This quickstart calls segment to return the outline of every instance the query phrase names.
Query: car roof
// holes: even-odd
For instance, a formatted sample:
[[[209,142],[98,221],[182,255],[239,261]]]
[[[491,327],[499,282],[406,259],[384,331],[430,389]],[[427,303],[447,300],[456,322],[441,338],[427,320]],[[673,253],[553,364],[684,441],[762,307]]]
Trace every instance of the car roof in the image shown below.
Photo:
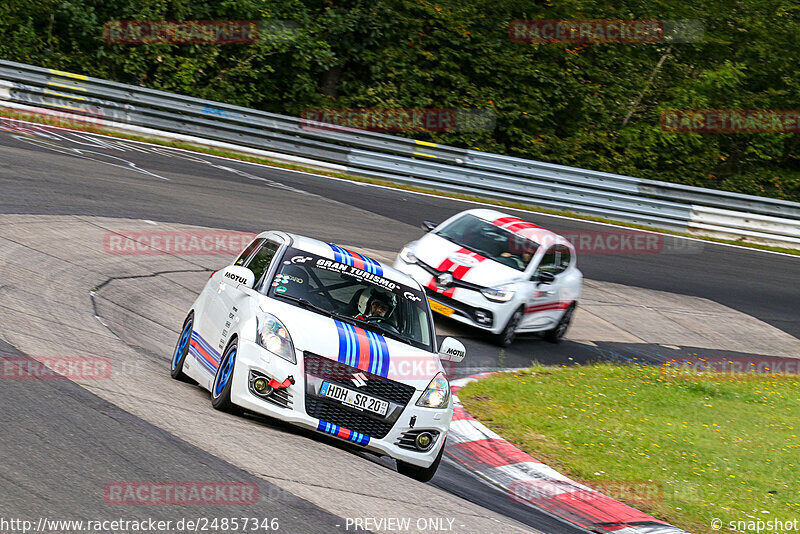
[[[551,231],[519,217],[493,209],[478,208],[467,210],[457,215],[460,216],[468,214],[473,215],[533,241],[541,245],[562,244],[572,247],[567,239]]]
[[[347,256],[347,253],[352,254],[355,259],[355,264],[358,264],[359,259],[364,258],[380,265],[382,273],[382,277],[402,284],[422,290],[422,286],[414,279],[408,275],[391,267],[385,263],[338,244],[334,243],[328,243],[314,238],[286,232],[278,231],[266,231],[258,235],[258,237],[265,237],[269,234],[277,234],[292,242],[292,247],[306,251],[310,253],[337,261],[337,255],[341,256],[334,247],[339,247]]]

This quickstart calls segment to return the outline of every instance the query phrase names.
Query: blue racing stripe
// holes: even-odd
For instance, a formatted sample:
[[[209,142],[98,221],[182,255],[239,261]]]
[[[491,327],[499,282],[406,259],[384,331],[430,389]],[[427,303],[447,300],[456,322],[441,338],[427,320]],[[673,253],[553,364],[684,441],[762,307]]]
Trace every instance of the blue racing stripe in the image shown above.
[[[339,339],[339,343],[338,360],[341,363],[346,363],[347,359],[349,342],[345,330],[345,325],[341,321],[333,320],[336,326]]]
[[[375,338],[376,334],[370,331],[365,331],[370,343],[370,365],[369,372],[377,375],[377,370],[380,369],[380,355],[378,351],[378,344]]]
[[[382,335],[375,334],[379,348],[378,349],[381,355],[381,365],[378,372],[376,373],[383,377],[387,377],[389,372],[390,360],[388,345],[385,339]]]

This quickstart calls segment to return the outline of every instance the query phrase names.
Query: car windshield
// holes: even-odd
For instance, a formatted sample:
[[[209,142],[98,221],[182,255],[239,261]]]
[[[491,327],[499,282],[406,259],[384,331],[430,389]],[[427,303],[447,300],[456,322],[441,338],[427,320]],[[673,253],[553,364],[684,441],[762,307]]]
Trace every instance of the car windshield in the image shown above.
[[[468,213],[453,221],[435,234],[458,245],[507,266],[523,272],[538,248],[539,244],[518,234],[502,228]]]
[[[427,300],[420,290],[383,277],[381,268],[376,262],[365,264],[363,269],[335,261],[300,249],[289,248],[269,288],[268,296],[286,300],[294,304],[335,318],[429,351],[434,351],[434,333]]]

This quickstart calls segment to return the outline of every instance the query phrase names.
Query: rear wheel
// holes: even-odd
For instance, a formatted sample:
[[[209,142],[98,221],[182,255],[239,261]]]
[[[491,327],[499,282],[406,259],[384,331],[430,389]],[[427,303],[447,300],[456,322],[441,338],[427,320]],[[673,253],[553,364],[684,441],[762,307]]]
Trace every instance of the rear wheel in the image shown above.
[[[397,459],[397,469],[399,473],[419,481],[422,482],[427,482],[431,480],[435,474],[441,462],[445,446],[444,442],[437,456],[433,463],[427,468],[420,467]]]
[[[188,353],[193,327],[193,313],[190,313],[185,320],[183,327],[174,351],[171,363],[171,378],[186,382],[193,382],[183,371],[183,367]]]
[[[214,379],[211,390],[212,398],[212,406],[218,410],[236,414],[241,413],[242,410],[231,401],[231,392],[238,348],[237,340],[233,340],[225,351]]]
[[[519,307],[510,318],[505,327],[500,333],[493,336],[494,343],[502,347],[506,347],[512,344],[516,336],[516,331],[520,324],[524,313],[523,307]]]
[[[570,304],[570,305],[562,316],[557,325],[552,329],[543,333],[544,339],[552,343],[559,343],[569,327],[575,308],[575,303]]]

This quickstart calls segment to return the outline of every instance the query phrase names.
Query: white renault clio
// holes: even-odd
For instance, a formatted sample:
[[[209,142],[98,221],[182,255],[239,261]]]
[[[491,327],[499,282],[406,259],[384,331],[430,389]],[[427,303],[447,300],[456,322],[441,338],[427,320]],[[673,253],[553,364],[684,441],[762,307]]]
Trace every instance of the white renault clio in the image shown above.
[[[422,287],[410,277],[367,257],[336,245],[272,230],[258,235],[233,264],[213,274],[188,313],[172,358],[171,373],[174,379],[192,379],[210,391],[214,408],[235,412],[243,408],[328,434],[357,446],[396,459],[399,472],[425,482],[432,477],[440,462],[453,411],[449,384],[440,360],[459,362],[466,356],[463,344],[447,337],[438,349],[430,308]]]
[[[407,273],[425,287],[433,311],[490,333],[494,341],[502,346],[511,345],[517,333],[540,332],[549,341],[558,342],[567,330],[581,293],[582,275],[577,267],[574,247],[567,239],[527,221],[491,209],[474,209],[462,212],[439,224],[424,222],[424,228],[431,231],[403,248],[394,265],[397,270]]]

